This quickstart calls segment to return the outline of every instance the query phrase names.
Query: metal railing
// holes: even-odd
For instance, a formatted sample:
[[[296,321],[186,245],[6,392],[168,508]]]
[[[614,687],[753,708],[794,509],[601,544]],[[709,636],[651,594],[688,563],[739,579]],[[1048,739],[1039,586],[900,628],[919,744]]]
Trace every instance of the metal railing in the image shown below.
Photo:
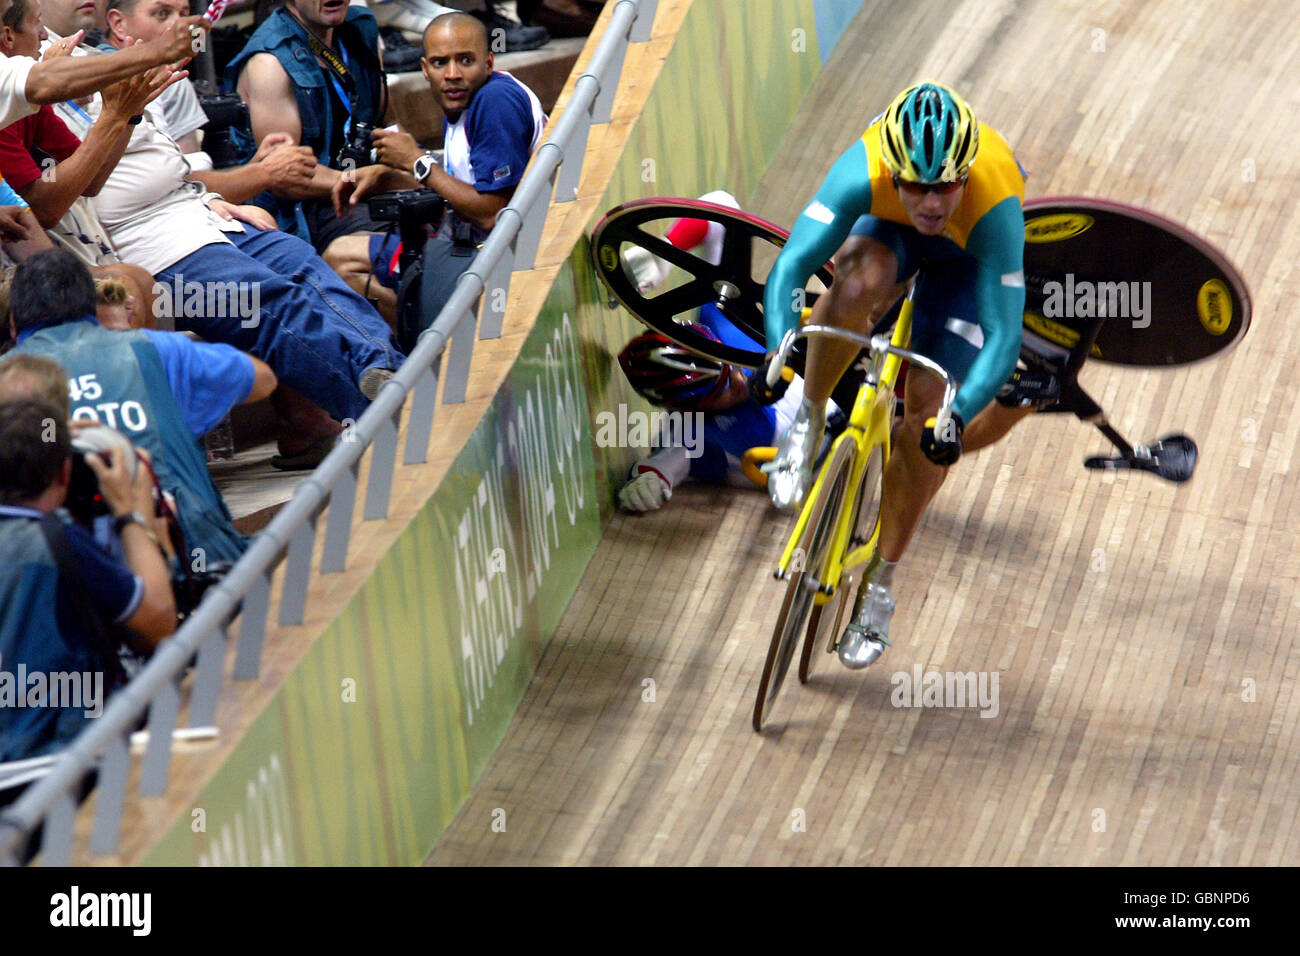
[[[40,850],[45,865],[66,865],[71,861],[78,797],[87,774],[98,769],[90,853],[116,853],[131,766],[130,736],[147,710],[147,740],[139,768],[138,793],[143,797],[163,795],[167,786],[173,739],[182,706],[182,677],[192,661],[195,665],[189,692],[188,728],[215,726],[220,695],[225,682],[258,677],[271,605],[272,576],[282,560],[286,563],[276,621],[282,626],[302,623],[319,517],[327,512],[319,575],[345,571],[362,454],[372,450],[362,514],[365,521],[386,518],[396,464],[401,411],[411,397],[402,465],[425,463],[438,399],[439,361],[446,352],[442,404],[464,402],[476,334],[475,305],[482,294],[482,317],[477,323],[477,339],[499,338],[504,324],[504,308],[513,271],[533,268],[552,194],[557,204],[575,200],[591,124],[608,123],[628,43],[649,41],[658,0],[619,0],[589,65],[576,81],[571,99],[468,270],[458,280],[454,293],[395,376],[383,386],[373,403],[250,546],[223,581],[209,591],[198,609],[127,686],[112,696],[103,714],[52,761],[49,771],[0,816],[0,864],[17,864],[32,833],[43,825]],[[231,675],[224,674],[230,624],[238,616],[240,627]]]

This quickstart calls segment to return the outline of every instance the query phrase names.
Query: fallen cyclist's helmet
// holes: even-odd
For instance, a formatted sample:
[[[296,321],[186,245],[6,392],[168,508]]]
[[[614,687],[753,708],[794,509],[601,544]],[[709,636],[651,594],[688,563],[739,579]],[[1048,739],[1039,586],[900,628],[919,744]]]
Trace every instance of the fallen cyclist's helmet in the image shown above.
[[[619,363],[632,387],[640,394],[654,404],[677,409],[690,410],[721,392],[730,380],[732,367],[692,351],[655,332],[646,332],[629,341],[619,356]],[[721,341],[708,327],[693,321],[683,326],[713,341]]]
[[[881,116],[879,130],[882,157],[893,176],[900,180],[918,183],[952,182],[966,176],[978,152],[978,123],[966,102],[950,88],[934,83],[921,83],[900,93]]]

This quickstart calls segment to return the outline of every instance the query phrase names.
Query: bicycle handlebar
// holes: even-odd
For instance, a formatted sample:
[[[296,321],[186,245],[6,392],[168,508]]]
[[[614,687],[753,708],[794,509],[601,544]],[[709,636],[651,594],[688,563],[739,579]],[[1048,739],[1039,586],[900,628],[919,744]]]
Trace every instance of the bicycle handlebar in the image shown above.
[[[894,346],[887,335],[869,336],[832,326],[809,325],[789,330],[784,336],[773,361],[769,364],[766,377],[769,389],[774,386],[796,341],[814,335],[822,335],[841,339],[868,349],[874,354],[881,353],[893,354],[939,377],[945,386],[944,396],[936,419],[935,432],[942,432],[950,419],[957,388],[950,373],[935,361],[908,349]]]

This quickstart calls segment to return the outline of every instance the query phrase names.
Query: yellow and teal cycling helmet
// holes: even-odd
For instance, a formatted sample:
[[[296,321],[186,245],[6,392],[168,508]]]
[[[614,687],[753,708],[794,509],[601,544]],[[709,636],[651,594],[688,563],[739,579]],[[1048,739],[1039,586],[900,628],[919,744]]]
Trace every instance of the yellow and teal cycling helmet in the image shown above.
[[[978,152],[978,123],[966,102],[953,90],[939,84],[927,82],[910,87],[899,94],[882,115],[880,123],[880,147],[884,161],[896,179],[916,183],[952,182],[966,176]]]

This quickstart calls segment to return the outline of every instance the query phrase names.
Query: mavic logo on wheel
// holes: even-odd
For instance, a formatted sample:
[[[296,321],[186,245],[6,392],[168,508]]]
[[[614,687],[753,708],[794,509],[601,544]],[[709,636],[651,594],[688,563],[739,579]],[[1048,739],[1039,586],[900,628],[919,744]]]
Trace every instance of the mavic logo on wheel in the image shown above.
[[[602,265],[607,272],[615,272],[618,268],[619,262],[617,250],[612,245],[606,244],[601,246],[599,253]]]

